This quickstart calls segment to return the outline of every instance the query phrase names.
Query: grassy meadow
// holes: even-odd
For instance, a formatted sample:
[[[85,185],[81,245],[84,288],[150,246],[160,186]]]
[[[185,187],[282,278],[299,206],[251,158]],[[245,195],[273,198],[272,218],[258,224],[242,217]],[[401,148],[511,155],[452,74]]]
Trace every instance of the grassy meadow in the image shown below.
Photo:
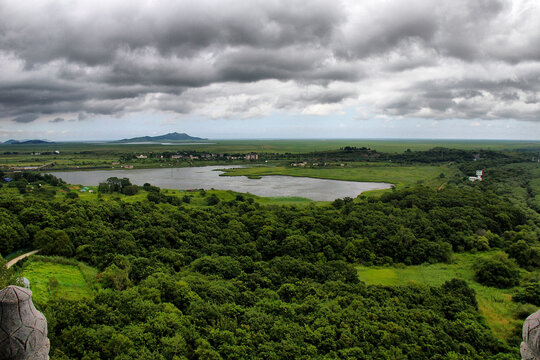
[[[346,146],[367,147],[380,152],[399,153],[409,149],[413,151],[418,150],[427,150],[438,146],[468,150],[479,149],[493,150],[540,149],[540,142],[536,141],[464,140],[440,140],[402,139],[393,140],[373,139],[343,139],[321,140],[218,140],[198,141],[194,144],[187,142],[171,142],[164,145],[159,143],[137,144],[63,142],[37,145],[14,145],[0,144],[0,167],[21,166],[38,166],[52,162],[56,162],[55,168],[65,168],[112,167],[112,162],[116,162],[122,154],[133,153],[171,152],[191,150],[213,153],[247,153],[251,152],[262,153],[307,153],[321,151],[335,150]],[[152,163],[148,161],[133,161],[137,168],[167,166],[187,166],[187,163],[170,162]],[[45,155],[31,155],[36,152],[51,154]],[[59,155],[53,152],[59,150]]]
[[[274,175],[283,175],[305,177],[340,180],[366,182],[385,182],[394,184],[398,188],[423,183],[430,185],[439,186],[445,183],[445,179],[458,175],[459,171],[455,167],[447,165],[428,165],[402,166],[389,163],[367,163],[349,163],[345,166],[318,168],[320,167],[310,168],[288,167],[281,166],[275,167],[257,167],[230,169],[225,169],[225,176],[239,176],[243,175],[251,177]],[[442,173],[444,176],[440,177]]]
[[[51,299],[56,299],[77,300],[91,297],[96,289],[96,282],[97,270],[83,263],[78,263],[73,260],[65,263],[60,259],[38,256],[31,257],[23,266],[20,274],[29,279],[33,295],[33,299],[36,304],[44,304]]]
[[[454,278],[465,280],[476,292],[476,297],[479,304],[479,308],[493,332],[498,338],[507,339],[515,335],[515,329],[521,326],[522,322],[516,319],[516,314],[523,305],[511,301],[512,294],[515,289],[500,289],[484,286],[474,280],[474,265],[479,259],[493,255],[494,251],[474,254],[467,253],[455,254],[451,263],[426,264],[414,266],[390,267],[372,267],[358,266],[358,277],[367,284],[372,285],[398,286],[415,283],[435,286],[439,286],[445,282]],[[525,278],[537,278],[540,273],[529,273],[522,269]]]
[[[181,198],[187,195],[191,198],[189,203],[183,203],[183,206],[190,207],[202,207],[207,206],[207,198],[214,194],[222,201],[229,201],[233,200],[239,195],[245,198],[250,198],[261,204],[268,205],[287,205],[304,206],[310,204],[321,204],[327,202],[315,201],[310,199],[299,197],[262,197],[246,193],[240,193],[229,190],[214,190],[216,189],[207,190],[203,193],[199,191],[178,190],[166,189],[160,191],[167,196],[175,196]],[[82,186],[74,186],[69,187],[78,193],[80,199],[89,200],[94,200],[98,199],[109,200],[120,199],[123,201],[132,203],[146,199],[148,192],[141,189],[138,194],[131,196],[117,193],[113,194],[102,194],[98,196],[97,191],[97,187],[89,187],[94,190],[92,193],[86,192],[77,192]],[[65,196],[65,192],[59,190],[56,196],[59,197]]]

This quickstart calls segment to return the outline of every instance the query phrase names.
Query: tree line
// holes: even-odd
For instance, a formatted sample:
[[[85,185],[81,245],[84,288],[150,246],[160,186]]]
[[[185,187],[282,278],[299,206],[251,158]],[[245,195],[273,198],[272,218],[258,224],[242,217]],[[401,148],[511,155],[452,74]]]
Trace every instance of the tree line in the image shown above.
[[[53,300],[41,305],[48,319],[54,359],[149,359],[292,358],[443,359],[513,359],[517,350],[495,338],[479,313],[473,290],[463,281],[453,280],[437,288],[420,285],[399,287],[366,286],[358,279],[354,265],[416,264],[448,261],[453,252],[472,251],[501,248],[514,257],[517,236],[525,237],[530,230],[526,213],[494,193],[477,187],[449,185],[439,190],[419,186],[387,193],[378,198],[343,199],[326,205],[304,207],[264,206],[240,196],[233,200],[210,200],[207,207],[191,207],[182,202],[161,201],[163,194],[148,183],[149,197],[133,204],[117,200],[86,201],[79,199],[42,197],[33,194],[0,196],[1,255],[29,245],[42,248],[44,254],[59,255],[88,263],[99,269],[102,289],[92,298],[82,301]]]

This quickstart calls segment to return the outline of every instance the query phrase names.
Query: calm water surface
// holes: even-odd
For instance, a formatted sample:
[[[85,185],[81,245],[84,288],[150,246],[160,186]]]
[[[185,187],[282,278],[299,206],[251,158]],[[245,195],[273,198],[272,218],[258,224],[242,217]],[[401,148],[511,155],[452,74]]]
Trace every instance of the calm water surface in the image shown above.
[[[266,197],[289,196],[297,196],[322,201],[331,201],[337,198],[349,197],[353,198],[364,191],[391,188],[391,183],[357,182],[286,176],[264,176],[260,179],[249,179],[245,176],[219,176],[222,172],[216,169],[236,168],[240,166],[208,166],[206,167],[151,169],[119,170],[104,170],[57,172],[50,172],[70,184],[79,184],[87,186],[96,186],[110,177],[129,178],[133,184],[142,185],[147,182],[153,185],[169,189],[213,189],[232,190]]]

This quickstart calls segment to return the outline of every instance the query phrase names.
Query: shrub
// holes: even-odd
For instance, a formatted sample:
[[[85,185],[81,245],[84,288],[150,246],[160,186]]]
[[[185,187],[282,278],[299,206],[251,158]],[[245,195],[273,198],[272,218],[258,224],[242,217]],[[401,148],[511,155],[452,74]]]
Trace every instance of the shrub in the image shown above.
[[[49,255],[53,255],[68,256],[72,255],[74,249],[73,245],[65,231],[50,228],[46,228],[37,232],[34,239],[34,248],[41,249],[42,254]]]
[[[532,269],[536,267],[540,266],[540,249],[536,247],[531,247],[528,243],[523,240],[520,240],[510,245],[506,251],[511,258],[515,259],[518,264],[523,268]]]
[[[214,194],[211,195],[211,196],[207,198],[207,205],[212,206],[218,204],[220,201],[218,197]]]
[[[518,285],[520,276],[519,269],[514,260],[508,258],[507,254],[502,253],[486,259],[480,262],[476,268],[475,279],[480,283],[484,285],[500,288],[506,288]]]
[[[79,195],[77,193],[73,192],[69,192],[66,194],[66,198],[73,199],[79,198]]]
[[[128,185],[124,187],[122,191],[125,195],[131,196],[137,194],[139,190],[139,187],[136,185]]]
[[[520,288],[512,298],[512,300],[516,302],[533,304],[540,307],[540,282],[531,283],[527,284],[523,287]]]

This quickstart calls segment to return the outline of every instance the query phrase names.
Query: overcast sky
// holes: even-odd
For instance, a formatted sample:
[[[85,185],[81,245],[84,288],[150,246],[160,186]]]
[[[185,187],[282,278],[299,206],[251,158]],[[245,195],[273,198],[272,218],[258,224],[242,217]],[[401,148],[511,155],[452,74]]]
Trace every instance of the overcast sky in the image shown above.
[[[306,1],[249,0],[243,1],[78,0],[24,1],[0,0],[0,140],[31,138],[58,140],[112,139],[177,131],[210,138],[469,138],[540,139],[540,1],[493,0],[409,1],[398,0]]]

